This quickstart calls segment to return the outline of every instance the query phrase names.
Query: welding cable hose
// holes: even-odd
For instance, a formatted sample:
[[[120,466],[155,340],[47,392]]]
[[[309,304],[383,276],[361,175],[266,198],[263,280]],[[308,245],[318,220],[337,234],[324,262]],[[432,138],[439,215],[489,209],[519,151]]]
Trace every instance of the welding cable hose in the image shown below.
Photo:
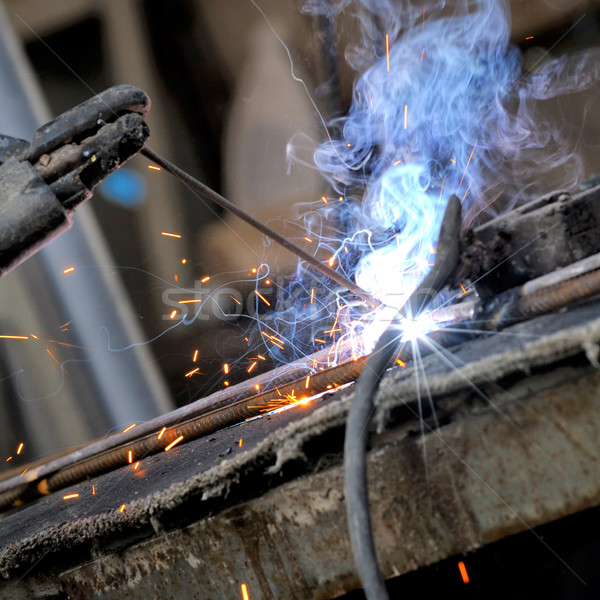
[[[345,491],[350,539],[355,562],[367,600],[388,600],[388,595],[377,561],[368,502],[367,469],[367,447],[369,426],[375,409],[374,399],[386,369],[400,348],[399,322],[395,318],[380,337],[357,382],[350,408],[346,428],[344,450]],[[429,274],[412,294],[397,317],[406,318],[417,316],[440,290],[457,263],[459,256],[459,237],[461,221],[461,207],[459,199],[454,195],[449,198],[439,235],[436,260]]]

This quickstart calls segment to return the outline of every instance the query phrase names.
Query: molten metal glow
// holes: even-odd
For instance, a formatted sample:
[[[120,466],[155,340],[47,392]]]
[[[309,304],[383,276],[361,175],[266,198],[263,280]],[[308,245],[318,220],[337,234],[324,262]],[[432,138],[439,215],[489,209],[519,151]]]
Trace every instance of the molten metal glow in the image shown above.
[[[463,561],[458,561],[458,566],[462,579],[465,584],[468,584],[470,580],[467,571],[465,564]]]
[[[390,66],[389,49],[389,34],[386,34],[386,49],[387,67],[387,71],[389,74],[390,70]]]
[[[164,450],[167,451],[168,451],[178,444],[182,441],[183,441],[184,437],[185,436],[181,435],[177,438],[167,446],[166,446]]]
[[[255,294],[268,306],[271,306],[270,302],[262,295],[256,290],[254,290]]]

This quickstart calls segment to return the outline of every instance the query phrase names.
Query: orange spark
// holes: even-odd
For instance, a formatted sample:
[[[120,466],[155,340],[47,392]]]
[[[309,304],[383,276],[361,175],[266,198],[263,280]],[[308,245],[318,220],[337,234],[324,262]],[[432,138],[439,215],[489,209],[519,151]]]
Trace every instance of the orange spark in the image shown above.
[[[16,453],[18,456],[21,452],[24,446],[24,443],[20,443],[16,452]]]
[[[260,386],[261,385],[257,384],[254,386],[257,392],[258,391],[260,390]]]
[[[148,169],[157,171],[161,171],[161,168],[157,166],[153,165],[148,165]]]
[[[313,287],[311,290],[310,303],[313,304],[314,302],[314,293],[315,291]]]
[[[247,370],[248,374],[249,373],[256,367],[257,363],[258,362],[254,361]]]
[[[160,234],[166,237],[170,237],[174,238],[181,239],[181,234],[172,233],[163,231],[163,232]]]
[[[0,338],[5,339],[23,339],[21,340],[29,339],[29,336],[9,335],[0,335]]]
[[[92,485],[92,495],[96,495],[95,485]]]
[[[450,161],[451,162],[455,164],[456,164],[456,162],[454,158],[451,158]]]
[[[243,444],[243,440],[241,437],[239,440],[239,447],[241,448]]]
[[[325,196],[322,196],[321,198],[323,202],[327,204],[327,200],[326,200]]]
[[[34,334],[30,334],[30,337],[34,339],[39,340],[39,337]],[[1,335],[0,337],[2,337]]]
[[[261,360],[266,361],[266,358],[263,356],[259,354],[258,353],[257,358]]]
[[[528,40],[533,39],[534,36],[529,36],[524,39]]]
[[[162,436],[163,436],[166,431],[167,428],[165,427],[163,427],[159,434],[157,438],[158,439],[160,440]]]
[[[305,388],[307,389],[309,388],[310,380],[310,375],[311,374],[307,375],[305,383]]]
[[[190,377],[196,373],[200,371],[199,367],[198,367],[194,369],[185,374],[185,377]]]
[[[392,164],[394,165],[395,166],[396,166],[402,162],[402,160],[398,160]]]
[[[63,274],[67,274],[74,271],[75,269],[75,267],[69,267],[63,270]]]
[[[129,450],[128,453],[128,462],[130,465],[133,461],[133,455],[132,450]]]
[[[46,350],[46,351],[58,365],[64,371],[63,367],[62,366],[58,360],[55,357],[52,353],[47,347]]]
[[[462,201],[463,203],[469,191],[470,187],[471,184],[470,183],[466,190],[464,195],[463,196],[461,203],[462,205]]]
[[[164,448],[165,451],[169,451],[171,449],[176,445],[180,443],[184,438],[184,437],[185,436],[181,435]]]
[[[389,49],[389,34],[386,34],[386,46],[387,66],[387,71],[388,73],[390,72],[390,68]]]
[[[206,276],[201,279],[201,283],[205,283],[209,281],[210,280],[210,276]]]
[[[330,267],[332,267],[335,261],[335,256],[333,256],[329,259],[328,263]]]
[[[223,370],[225,374],[229,374],[230,371],[230,367],[228,363],[224,363],[223,366]]]
[[[139,468],[140,465],[140,462],[138,461],[134,464],[133,469],[136,470]]]
[[[79,497],[79,494],[77,493],[73,493],[71,494],[70,494],[63,496],[63,500],[67,500],[77,498]]]
[[[462,579],[465,584],[468,584],[470,580],[467,571],[465,564],[463,561],[458,561],[458,566]]]
[[[425,47],[424,49],[423,47],[421,56],[420,61],[422,62],[424,54]]]
[[[187,304],[196,303],[200,303],[203,301],[200,299],[193,299],[191,300],[186,300],[178,301],[178,304]]]
[[[125,433],[129,431],[135,427],[136,425],[135,423],[129,426],[121,432],[124,433]]]
[[[476,147],[477,143],[476,142],[472,150],[469,158],[458,187],[457,192],[460,188],[464,179],[467,170],[472,158],[474,151]]]
[[[407,113],[408,107],[409,106],[405,105],[404,110],[404,128],[406,131],[407,127]]]
[[[304,238],[307,242],[312,243],[313,241],[313,240],[305,236],[305,238]]]
[[[254,290],[255,294],[268,306],[271,306],[270,302],[266,300],[267,299],[256,290]]]
[[[10,456],[6,459],[6,462],[9,462],[11,459],[12,461],[12,458],[14,457]]]
[[[250,600],[250,598],[246,584],[241,584],[241,586],[242,600]]]
[[[124,504],[123,503],[120,507],[119,512],[124,512],[126,505]]]
[[[398,359],[397,358],[396,363],[402,367],[405,367],[406,365],[406,363],[400,359]]]
[[[231,299],[233,299],[237,304],[241,306],[242,304],[239,300],[232,295],[230,295]]]
[[[341,196],[338,198],[340,202],[344,200],[344,198],[345,197]]]
[[[175,273],[174,278],[175,282],[178,282],[178,275],[176,274]]]
[[[225,387],[228,387],[230,385],[229,381],[224,381],[223,383]]]
[[[182,258],[181,263],[181,264],[185,264],[187,263],[187,259],[186,258]]]
[[[467,292],[463,284],[460,284],[461,289],[466,296]]]
[[[170,319],[174,319],[177,314],[178,311],[175,308],[175,311],[174,309],[170,315]]]
[[[192,360],[192,362],[196,362],[198,357],[199,352],[197,348],[194,352]]]
[[[28,471],[28,467],[27,466],[21,474],[20,477],[24,477],[22,476]]]

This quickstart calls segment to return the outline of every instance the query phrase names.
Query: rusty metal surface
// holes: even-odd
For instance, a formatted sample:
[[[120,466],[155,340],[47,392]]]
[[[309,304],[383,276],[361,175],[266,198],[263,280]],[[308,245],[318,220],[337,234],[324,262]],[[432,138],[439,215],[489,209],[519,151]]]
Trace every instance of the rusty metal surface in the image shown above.
[[[66,522],[73,528],[67,542],[49,536],[45,546],[21,545],[21,567],[0,561],[0,568],[10,578],[0,584],[0,598],[94,598],[122,600],[130,597],[240,599],[240,584],[247,584],[251,598],[330,598],[358,586],[347,537],[340,457],[343,410],[329,421],[316,417],[344,405],[332,400],[297,424],[290,411],[281,423],[264,428],[257,420],[181,447],[178,455],[153,457],[142,463],[151,477],[141,478],[135,487],[119,471],[95,480],[100,489],[111,483],[111,494],[96,496],[95,505],[69,505],[52,497],[0,522],[0,555],[10,527],[19,524],[23,538],[43,527],[31,519],[45,511],[58,535]],[[418,422],[390,415],[387,428],[373,438],[369,469],[374,525],[381,565],[387,578],[600,504],[600,482],[596,467],[600,449],[600,374],[592,365],[600,336],[597,305],[589,304],[562,315],[553,315],[513,328],[507,335],[469,342],[455,353],[465,361],[505,362],[532,339],[543,348],[546,334],[565,334],[559,345],[554,338],[544,364],[531,360],[479,385],[487,401],[467,382],[436,398],[443,427],[421,438]],[[166,503],[161,500],[174,484],[212,467],[220,487],[183,488]],[[113,518],[120,501],[131,503],[153,491],[157,493],[140,517],[127,522],[128,507],[120,520]],[[281,435],[277,453],[260,438],[266,433]],[[392,377],[392,391],[411,380],[411,372],[398,370],[405,378]],[[589,336],[569,344],[570,331],[582,326]],[[428,372],[450,379],[433,356]],[[97,526],[110,516],[110,531]],[[243,450],[234,444],[243,435]],[[303,429],[310,430],[299,444]]]

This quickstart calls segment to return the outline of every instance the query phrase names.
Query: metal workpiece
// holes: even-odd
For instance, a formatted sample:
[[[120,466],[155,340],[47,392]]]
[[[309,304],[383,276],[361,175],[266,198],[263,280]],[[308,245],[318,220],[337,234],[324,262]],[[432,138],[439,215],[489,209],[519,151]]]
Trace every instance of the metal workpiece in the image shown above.
[[[482,225],[464,230],[461,241],[461,259],[450,280],[456,288],[462,283],[473,282],[482,297],[489,298],[506,290],[515,287],[581,260],[600,251],[600,187],[594,179],[594,186],[583,185],[580,192],[557,191],[532,201]]]
[[[140,461],[137,471],[132,464],[50,496],[3,519],[0,538],[0,597],[51,599],[62,596],[114,600],[141,597],[239,600],[241,583],[246,584],[252,600],[280,598],[331,598],[360,586],[346,529],[341,458],[344,427],[350,392],[340,390],[319,402],[212,434]],[[597,303],[515,325],[508,333],[475,340],[453,349],[462,370],[454,371],[441,356],[429,356],[422,362],[428,381],[421,379],[420,392],[429,389],[444,425],[437,430],[431,417],[424,422],[424,437],[419,432],[415,370],[408,368],[392,369],[384,380],[377,403],[382,409],[379,432],[372,435],[368,458],[374,537],[384,578],[402,574],[598,505],[600,482],[590,463],[600,452],[600,415],[597,399],[600,376],[588,359],[589,347],[600,342]],[[544,553],[553,542],[532,537]],[[63,496],[77,493],[79,498],[63,500]]]

